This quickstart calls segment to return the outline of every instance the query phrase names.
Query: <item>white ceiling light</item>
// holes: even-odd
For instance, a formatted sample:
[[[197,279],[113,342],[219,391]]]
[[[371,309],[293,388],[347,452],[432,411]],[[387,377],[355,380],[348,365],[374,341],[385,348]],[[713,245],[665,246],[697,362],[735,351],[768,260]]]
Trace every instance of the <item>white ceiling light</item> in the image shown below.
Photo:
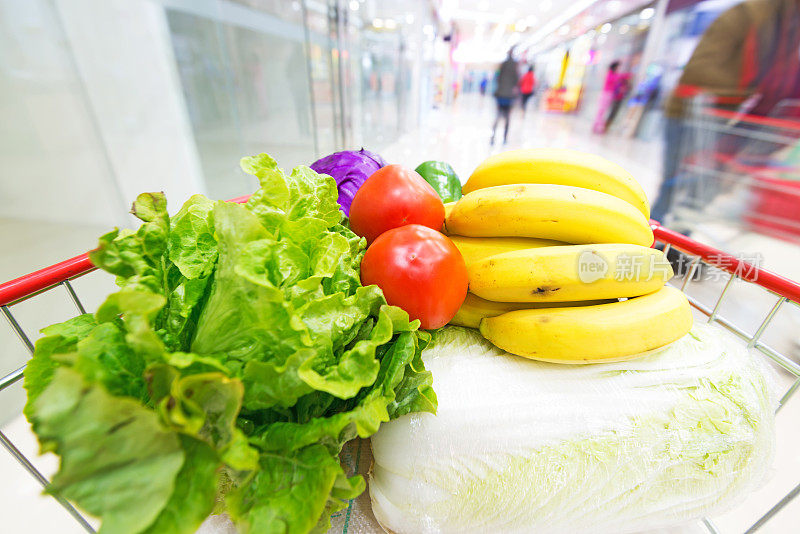
[[[601,34],[598,38],[597,40],[598,44],[601,44],[605,43],[607,39],[607,35],[605,34]]]
[[[652,8],[646,8],[641,11],[639,15],[642,20],[646,20],[650,19],[654,16],[655,12],[656,11]]]
[[[612,28],[611,24],[610,23],[606,23],[602,25],[600,29],[601,33],[605,34],[609,32]]]
[[[621,1],[619,0],[610,0],[606,5],[605,7],[606,11],[611,12],[615,12],[619,10],[621,6]]]
[[[395,29],[397,26],[397,21],[393,19],[386,19],[385,23],[385,27],[388,29]]]
[[[573,0],[556,15],[546,23],[538,27],[531,37],[527,41],[527,46],[532,47],[538,43],[550,37],[563,25],[567,23],[576,16],[595,3],[598,0]],[[544,5],[543,1],[540,6]]]
[[[619,33],[621,34],[625,34],[630,30],[630,26],[626,24],[623,24],[619,29]]]
[[[383,19],[378,18],[374,18],[372,22],[372,26],[379,29],[384,27],[384,23]]]
[[[359,9],[360,5],[360,3],[356,0],[352,0],[349,2],[349,6],[351,10],[356,11]]]
[[[414,15],[410,13],[408,14],[407,14],[405,18],[405,22],[410,25],[413,24],[414,20]]]

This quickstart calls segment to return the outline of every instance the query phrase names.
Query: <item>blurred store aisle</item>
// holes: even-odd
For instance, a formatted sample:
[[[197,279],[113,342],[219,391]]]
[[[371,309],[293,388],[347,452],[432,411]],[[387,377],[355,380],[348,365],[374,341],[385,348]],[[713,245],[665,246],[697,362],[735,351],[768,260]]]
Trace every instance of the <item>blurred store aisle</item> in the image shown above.
[[[534,102],[525,116],[517,105],[512,111],[508,145],[490,145],[491,129],[496,107],[493,98],[473,93],[463,95],[451,106],[437,109],[430,113],[421,127],[400,137],[397,141],[380,152],[389,161],[396,161],[412,167],[427,159],[436,159],[450,162],[464,183],[475,166],[491,153],[520,148],[549,147],[570,148],[599,154],[625,167],[639,180],[650,198],[655,194],[661,170],[661,143],[659,138],[647,141],[622,137],[612,132],[604,135],[591,134],[591,124],[578,116],[550,113],[532,109]]]

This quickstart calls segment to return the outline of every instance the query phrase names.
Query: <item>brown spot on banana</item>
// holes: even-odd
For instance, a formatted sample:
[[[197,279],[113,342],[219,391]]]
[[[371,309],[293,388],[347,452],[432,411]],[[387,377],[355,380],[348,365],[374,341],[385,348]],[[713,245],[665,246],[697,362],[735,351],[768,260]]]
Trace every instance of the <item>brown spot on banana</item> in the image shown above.
[[[553,293],[561,289],[559,288],[561,287],[555,287],[555,288],[544,286],[533,289],[530,294],[537,295],[541,295],[549,293]]]

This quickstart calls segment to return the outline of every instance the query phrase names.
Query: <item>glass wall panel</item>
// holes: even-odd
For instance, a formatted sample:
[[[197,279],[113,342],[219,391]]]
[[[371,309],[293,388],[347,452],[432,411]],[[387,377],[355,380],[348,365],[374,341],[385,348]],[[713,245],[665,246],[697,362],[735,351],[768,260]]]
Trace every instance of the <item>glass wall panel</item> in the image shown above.
[[[245,154],[268,152],[284,166],[290,168],[301,163],[310,163],[315,154],[315,133],[313,122],[302,6],[298,3],[247,2],[234,4],[221,1],[208,3],[208,9],[198,9],[198,3],[190,2],[167,8],[167,17],[175,53],[175,58],[208,192],[213,198],[228,198],[245,194],[253,190],[253,180],[238,169],[238,159]]]

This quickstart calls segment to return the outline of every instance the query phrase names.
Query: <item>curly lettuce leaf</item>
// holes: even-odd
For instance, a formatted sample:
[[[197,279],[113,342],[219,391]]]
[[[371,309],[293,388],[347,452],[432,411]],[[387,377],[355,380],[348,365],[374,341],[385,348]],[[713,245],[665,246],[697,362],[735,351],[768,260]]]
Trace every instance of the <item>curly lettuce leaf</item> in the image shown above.
[[[241,166],[244,171],[257,177],[261,186],[251,197],[247,203],[247,208],[259,217],[265,227],[278,236],[284,233],[291,236],[299,244],[319,234],[323,230],[343,220],[336,201],[338,193],[335,180],[328,175],[319,175],[307,167],[302,166],[295,168],[288,177],[278,166],[274,159],[268,155],[263,154],[242,158]]]
[[[90,253],[90,258],[95,265],[117,276],[117,284],[127,290],[153,293],[166,299],[151,326],[169,350],[187,350],[202,304],[207,295],[218,252],[214,231],[213,202],[201,195],[193,195],[171,219],[167,212],[167,203],[163,193],[146,193],[138,196],[131,211],[145,223],[135,232],[115,230],[101,237],[98,248]]]
[[[247,362],[243,368],[242,379],[246,387],[244,402],[244,407],[249,410],[256,410],[277,407],[288,408],[295,405],[301,397],[313,392],[312,387],[302,380],[299,373],[300,368],[306,361],[310,361],[315,357],[315,352],[308,348],[301,348],[293,353],[282,362],[252,360]]]
[[[203,278],[211,274],[218,253],[214,229],[213,208],[215,203],[202,195],[193,195],[171,219],[168,240],[168,258],[186,279],[192,279]]]
[[[193,534],[203,521],[211,514],[214,508],[217,488],[220,476],[220,463],[215,453],[206,443],[181,435],[180,440],[185,456],[185,460],[181,469],[176,475],[174,489],[168,501],[153,523],[143,530],[141,534]]]
[[[137,398],[144,401],[147,397],[143,374],[145,367],[145,360],[136,353],[126,341],[124,331],[115,322],[107,322],[97,326],[79,342],[71,364],[72,368],[77,371],[90,383],[101,383],[112,395]]]
[[[228,510],[242,533],[277,534],[299,532],[310,532],[320,523],[325,523],[333,511],[342,507],[345,500],[360,494],[365,485],[360,476],[355,480],[347,479],[336,457],[330,455],[327,449],[320,445],[312,445],[289,454],[261,454],[260,471],[245,485],[238,488],[227,497]]]
[[[102,534],[126,534],[140,532],[152,522],[166,505],[173,491],[175,479],[184,462],[185,455],[177,434],[163,429],[156,414],[132,399],[113,396],[100,386],[89,385],[79,373],[65,367],[56,369],[50,383],[33,403],[30,421],[40,441],[42,451],[53,451],[61,457],[60,468],[46,491],[76,501],[85,511],[102,518]]]
[[[426,411],[435,413],[437,404],[430,372],[425,370],[421,360],[421,353],[428,341],[427,337],[421,338],[415,330],[417,322],[409,322],[407,314],[395,307],[383,306],[382,317],[389,317],[400,333],[393,344],[384,346],[380,358],[380,367],[375,381],[371,386],[362,390],[358,398],[338,404],[331,403],[332,413],[296,422],[273,422],[258,430],[250,441],[265,451],[293,451],[314,443],[325,444],[333,455],[338,454],[343,444],[357,436],[365,438],[374,434],[382,423],[413,411]]]
[[[227,353],[228,357],[244,362],[254,359],[268,361],[274,358],[285,358],[300,346],[307,346],[310,341],[299,317],[293,316],[278,289],[266,280],[259,284],[239,275],[237,266],[248,244],[268,237],[267,232],[255,216],[242,206],[228,203],[219,203],[215,206],[214,213],[220,250],[219,260],[210,295],[200,316],[191,351],[200,354]]]
[[[164,193],[143,193],[137,197],[131,212],[144,222],[136,232],[115,230],[102,236],[97,249],[88,253],[93,264],[117,276],[117,284],[126,287],[141,287],[156,293],[163,292],[166,274],[162,263],[162,259],[167,249],[167,242],[169,231],[169,217],[166,210],[167,205]]]
[[[181,376],[179,369],[163,364],[155,364],[148,368],[146,375],[150,390],[151,397],[163,422],[172,429],[205,442],[218,452],[225,463],[236,470],[257,470],[257,452],[247,445],[245,436],[236,426],[236,419],[241,408],[244,388],[242,382],[236,379],[231,379],[221,373],[215,372]]]
[[[27,400],[24,410],[25,417],[30,421],[33,414],[33,406],[36,400],[42,392],[50,383],[54,373],[60,364],[54,357],[55,355],[73,353],[77,348],[77,343],[91,332],[96,325],[95,317],[90,314],[84,314],[60,323],[54,324],[41,330],[45,337],[37,340],[33,357],[28,362],[24,372],[24,385],[27,395]]]
[[[164,352],[165,348],[162,340],[154,330],[154,324],[165,304],[165,300],[163,296],[151,292],[131,290],[126,289],[109,295],[94,314],[98,322],[113,322],[119,316],[127,329],[126,340],[131,348],[148,361],[158,360]]]

